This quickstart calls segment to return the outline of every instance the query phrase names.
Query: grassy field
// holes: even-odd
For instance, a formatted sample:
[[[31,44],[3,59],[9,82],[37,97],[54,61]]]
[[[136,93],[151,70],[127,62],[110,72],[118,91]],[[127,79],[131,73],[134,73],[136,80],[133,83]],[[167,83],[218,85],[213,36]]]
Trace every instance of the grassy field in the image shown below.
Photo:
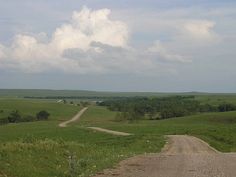
[[[4,98],[0,99],[0,110],[4,111],[0,114],[0,118],[2,118],[8,116],[10,112],[14,110],[18,110],[22,115],[30,115],[34,116],[38,111],[45,110],[49,112],[51,116],[50,117],[51,120],[57,120],[61,119],[61,120],[70,118],[73,115],[77,113],[80,109],[80,107],[76,106],[60,104],[61,103],[56,103],[56,101],[41,100],[37,100],[17,99],[9,99]]]
[[[0,97],[23,97],[28,96],[37,97],[56,96],[68,96],[95,97],[112,97],[139,96],[163,96],[168,95],[175,94],[177,93],[168,93],[148,92],[111,92],[107,91],[107,92],[100,91],[96,91],[76,90],[51,90],[31,89],[0,89]],[[182,94],[184,93],[179,93]]]
[[[236,93],[214,93],[194,92],[181,92],[177,93],[167,92],[121,92],[101,91],[97,91],[77,90],[56,90],[36,89],[0,89],[0,97],[21,98],[26,96],[33,97],[61,96],[68,97],[72,96],[79,97],[123,97],[144,96],[149,96],[147,97],[157,96],[159,97],[164,96],[189,95],[202,96],[205,98],[213,96],[213,97],[224,96],[228,97],[226,96],[233,97],[236,101]]]
[[[220,95],[199,95],[195,96],[195,99],[201,102],[201,103],[205,103],[213,105],[220,105],[218,104],[226,102],[229,103],[236,104],[236,95],[218,94]]]
[[[48,110],[52,116],[49,121],[9,124],[0,127],[0,176],[11,176],[28,177],[59,176],[87,176],[106,167],[110,167],[115,163],[124,158],[145,152],[158,152],[164,144],[164,137],[156,137],[152,144],[147,144],[146,142],[147,136],[115,137],[114,136],[101,133],[94,133],[93,131],[89,130],[82,124],[73,125],[67,128],[59,128],[58,124],[61,117],[65,117],[67,119],[77,112],[79,108],[74,106],[48,102],[40,102],[21,99],[20,100],[12,99],[8,100],[2,100],[1,109],[6,110],[16,109],[21,110],[22,113],[28,113],[42,109]],[[90,110],[94,111],[93,116],[100,112],[100,119],[111,117],[112,118],[115,114],[110,112],[103,108],[91,107]],[[75,160],[77,165],[75,169],[70,164]],[[58,108],[54,110],[55,106]]]
[[[40,125],[33,123],[28,123],[20,126],[18,125],[8,125],[1,129],[1,134],[0,159],[0,169],[5,173],[11,176],[20,176],[24,177],[31,176],[70,176],[69,173],[78,173],[82,176],[86,176],[104,168],[109,167],[116,162],[127,157],[144,152],[144,148],[148,152],[152,152],[159,151],[163,144],[164,141],[161,136],[154,139],[157,140],[150,144],[146,144],[146,137],[135,136],[129,137],[117,137],[115,138],[111,135],[99,133],[95,133],[87,129],[74,127],[64,128],[58,128],[53,124],[49,124],[41,122]],[[75,159],[79,164],[75,170],[71,169],[68,162],[74,154]]]
[[[220,113],[207,113],[177,118],[168,119],[162,120],[144,120],[136,122],[131,123],[125,122],[115,122],[115,113],[110,111],[103,107],[93,107],[86,112],[82,117],[80,124],[87,126],[96,126],[109,129],[131,133],[137,135],[141,135],[161,136],[171,134],[187,134],[196,136],[201,138],[205,140],[214,147],[220,151],[227,152],[236,152],[236,111]]]
[[[7,112],[13,109],[17,109],[21,111],[25,114],[33,114],[42,109],[48,110],[51,114],[51,120],[47,121],[11,124],[0,126],[0,176],[33,177],[55,176],[59,177],[88,176],[105,168],[111,167],[119,161],[128,157],[138,154],[153,152],[159,152],[165,143],[165,139],[164,135],[173,134],[187,134],[196,136],[203,139],[217,149],[224,152],[236,152],[236,112],[216,113],[209,113],[165,120],[144,120],[131,123],[114,121],[116,113],[108,110],[104,107],[92,106],[84,114],[79,122],[66,128],[58,128],[59,121],[63,119],[68,119],[77,112],[80,108],[75,106],[60,104],[41,100],[9,99],[0,99],[0,108]],[[88,126],[95,126],[132,133],[135,135],[125,137],[121,137],[93,131],[86,128]],[[204,102],[215,102],[224,101],[225,96],[220,97],[203,96],[205,97],[197,97]],[[230,101],[234,102],[234,98]]]

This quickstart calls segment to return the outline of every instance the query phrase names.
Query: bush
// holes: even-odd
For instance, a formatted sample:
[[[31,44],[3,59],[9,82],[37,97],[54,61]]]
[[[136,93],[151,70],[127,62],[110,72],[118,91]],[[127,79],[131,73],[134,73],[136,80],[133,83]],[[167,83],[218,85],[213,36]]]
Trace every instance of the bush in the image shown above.
[[[131,122],[139,120],[144,117],[143,116],[143,115],[138,112],[135,112],[134,110],[130,110],[126,112],[122,112],[120,115],[121,120],[127,120]]]
[[[89,102],[85,101],[81,101],[80,103],[82,107],[85,107],[89,105]]]
[[[191,114],[185,109],[181,107],[178,107],[174,106],[176,107],[165,108],[160,111],[160,115],[162,119],[170,118],[175,117],[180,117]]]
[[[43,111],[38,112],[36,115],[37,120],[48,120],[48,119],[50,115],[48,112],[43,110]]]
[[[236,106],[232,104],[228,103],[224,103],[220,105],[219,104],[218,108],[220,112],[223,112],[232,111],[236,110]]]
[[[8,121],[11,123],[14,123],[22,121],[21,120],[21,116],[17,110],[13,110],[15,111],[12,111],[8,117]]]
[[[209,104],[205,104],[200,106],[200,110],[198,111],[203,112],[217,112],[218,110],[219,109],[215,106]]]

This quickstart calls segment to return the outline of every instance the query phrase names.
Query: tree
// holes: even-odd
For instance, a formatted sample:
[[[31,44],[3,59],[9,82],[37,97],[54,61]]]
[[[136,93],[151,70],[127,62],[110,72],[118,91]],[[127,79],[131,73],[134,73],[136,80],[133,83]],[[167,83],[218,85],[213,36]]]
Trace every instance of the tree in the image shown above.
[[[8,121],[11,123],[14,123],[22,121],[21,120],[21,116],[18,111],[19,110],[15,110],[13,111],[12,111],[8,117]]]
[[[38,112],[36,115],[37,120],[47,120],[50,115],[48,112],[43,110],[43,111]]]
[[[232,104],[228,103],[224,103],[220,105],[219,104],[218,108],[220,112],[232,111],[236,110],[236,106]]]
[[[81,101],[80,104],[84,107],[88,106],[89,104],[89,102],[85,101]]]

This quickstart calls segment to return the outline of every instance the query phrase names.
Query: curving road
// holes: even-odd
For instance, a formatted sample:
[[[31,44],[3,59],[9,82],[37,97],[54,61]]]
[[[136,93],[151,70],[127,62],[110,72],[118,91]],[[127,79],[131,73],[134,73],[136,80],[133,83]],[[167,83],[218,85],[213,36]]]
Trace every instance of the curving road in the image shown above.
[[[59,127],[67,127],[68,124],[79,120],[82,115],[88,108],[89,107],[86,107],[84,108],[77,113],[72,119],[66,121],[59,124]]]
[[[157,154],[153,154],[137,156],[123,161],[114,169],[106,170],[97,174],[95,177],[110,177],[114,176],[121,177],[236,177],[236,153],[221,153],[212,148],[208,144],[201,140],[197,138],[191,136],[183,135],[172,135],[167,137],[169,138],[168,142],[161,153]]]

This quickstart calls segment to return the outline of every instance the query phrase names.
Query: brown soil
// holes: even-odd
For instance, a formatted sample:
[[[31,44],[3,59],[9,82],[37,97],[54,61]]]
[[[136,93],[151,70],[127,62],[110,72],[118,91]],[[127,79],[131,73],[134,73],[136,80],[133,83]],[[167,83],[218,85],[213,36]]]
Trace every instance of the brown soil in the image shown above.
[[[130,158],[121,162],[115,169],[109,169],[99,173],[94,177],[115,177],[113,176],[122,177],[236,177],[236,153],[221,153],[212,148],[208,144],[201,140],[197,138],[191,136],[183,135],[172,135],[167,137],[169,138],[167,145],[164,147],[162,152],[158,154],[154,154],[142,155]]]

